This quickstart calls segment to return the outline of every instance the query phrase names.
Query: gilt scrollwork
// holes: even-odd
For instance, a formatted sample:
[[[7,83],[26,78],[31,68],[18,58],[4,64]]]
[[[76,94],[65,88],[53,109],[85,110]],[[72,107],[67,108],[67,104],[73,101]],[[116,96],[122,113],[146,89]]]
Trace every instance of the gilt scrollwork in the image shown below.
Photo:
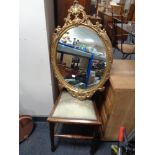
[[[77,0],[74,0],[74,2],[73,4],[68,11],[68,14],[66,18],[65,19],[65,23],[63,26],[63,27],[58,26],[52,36],[51,56],[51,62],[52,64],[55,77],[58,79],[59,85],[59,89],[61,90],[65,88],[66,89],[75,97],[81,100],[83,100],[92,97],[93,95],[97,90],[102,91],[104,90],[104,86],[103,86],[105,83],[109,78],[112,60],[113,60],[112,55],[112,46],[109,38],[105,30],[106,29],[102,29],[102,24],[101,24],[98,22],[96,22],[96,25],[92,24],[92,23],[84,10],[84,8],[83,6],[79,4]],[[79,89],[72,86],[65,81],[59,71],[57,64],[57,45],[58,41],[62,36],[62,35],[70,29],[80,25],[81,25],[91,29],[95,31],[101,39],[105,45],[106,49],[107,60],[106,61],[106,69],[102,78],[99,84],[91,88],[87,89]]]

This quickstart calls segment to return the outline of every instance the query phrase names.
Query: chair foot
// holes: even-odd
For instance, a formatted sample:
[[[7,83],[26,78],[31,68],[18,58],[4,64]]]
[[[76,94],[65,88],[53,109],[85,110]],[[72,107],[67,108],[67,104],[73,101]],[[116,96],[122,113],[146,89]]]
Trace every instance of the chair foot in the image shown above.
[[[54,145],[51,149],[52,152],[55,152],[56,148]]]
[[[117,52],[116,51],[116,48],[114,48],[113,53]]]
[[[125,54],[123,54],[121,59],[125,59]]]
[[[94,155],[95,154],[93,150],[90,150],[90,155]]]
[[[100,144],[100,142],[99,138],[100,140],[99,136],[100,138],[99,131],[99,127],[95,127],[97,128],[93,128],[95,129],[94,132],[94,139],[93,139],[91,144],[90,155],[94,155],[97,150],[98,149]]]
[[[51,150],[53,153],[56,149],[54,143],[54,128],[55,124],[53,123],[49,123],[50,128],[50,132],[51,144]]]
[[[128,59],[126,58],[130,55],[128,54],[123,54],[122,59]]]

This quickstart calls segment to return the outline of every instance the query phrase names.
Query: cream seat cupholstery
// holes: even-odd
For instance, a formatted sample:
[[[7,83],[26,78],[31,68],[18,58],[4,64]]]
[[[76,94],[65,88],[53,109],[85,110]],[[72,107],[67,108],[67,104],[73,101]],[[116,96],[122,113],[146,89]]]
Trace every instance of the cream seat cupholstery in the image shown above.
[[[52,116],[50,117],[62,118],[79,119],[80,119],[97,120],[96,115],[94,108],[93,102],[90,100],[86,100],[82,101],[78,99],[71,96],[72,95],[65,91],[63,91],[61,95],[61,97],[59,103]]]

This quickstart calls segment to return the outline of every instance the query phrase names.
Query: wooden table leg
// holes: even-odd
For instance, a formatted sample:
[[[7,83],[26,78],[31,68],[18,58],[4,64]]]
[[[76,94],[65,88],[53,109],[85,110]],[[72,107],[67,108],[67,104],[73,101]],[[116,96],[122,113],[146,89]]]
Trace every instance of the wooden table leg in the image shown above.
[[[56,149],[54,143],[54,129],[55,123],[49,123],[50,129],[50,133],[51,145],[51,149],[53,153]]]

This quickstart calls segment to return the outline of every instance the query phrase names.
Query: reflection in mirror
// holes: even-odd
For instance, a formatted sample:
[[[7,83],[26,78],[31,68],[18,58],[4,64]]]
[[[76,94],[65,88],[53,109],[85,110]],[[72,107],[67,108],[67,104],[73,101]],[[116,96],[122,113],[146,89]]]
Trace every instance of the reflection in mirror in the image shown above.
[[[77,88],[86,89],[92,87],[100,82],[101,79],[103,75],[106,65],[106,56],[105,47],[102,41],[98,36],[97,33],[89,28],[83,26],[79,26],[70,29],[62,36],[58,43],[57,50],[57,61],[59,70],[66,82],[67,82],[71,85]]]

